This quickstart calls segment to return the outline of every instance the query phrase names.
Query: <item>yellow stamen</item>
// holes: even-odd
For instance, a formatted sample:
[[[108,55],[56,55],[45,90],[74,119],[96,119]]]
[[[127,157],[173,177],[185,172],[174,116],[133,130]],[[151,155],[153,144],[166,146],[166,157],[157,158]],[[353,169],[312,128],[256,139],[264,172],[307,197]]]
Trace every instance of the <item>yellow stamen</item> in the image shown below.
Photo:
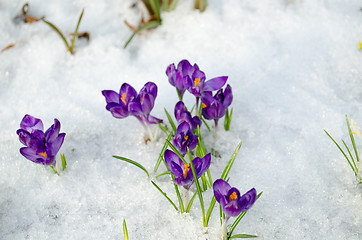
[[[233,192],[229,197],[229,202],[230,202],[237,199],[237,195],[236,192]]]
[[[186,135],[185,137],[184,135],[184,140],[187,141],[188,139],[188,135]]]
[[[203,103],[202,104],[202,108],[207,108],[207,105]]]
[[[42,152],[37,154],[40,155],[46,158],[48,158],[47,153],[46,152]]]
[[[355,132],[351,132],[353,134],[357,134]]]
[[[362,49],[362,42],[360,40],[359,45],[361,51]]]
[[[125,97],[125,93],[123,93],[121,97],[122,102],[125,104],[126,104]]]
[[[185,168],[183,174],[184,179],[186,179],[189,169],[190,165],[189,164],[185,164],[184,166]]]
[[[195,78],[194,85],[195,86],[200,86],[200,78]]]

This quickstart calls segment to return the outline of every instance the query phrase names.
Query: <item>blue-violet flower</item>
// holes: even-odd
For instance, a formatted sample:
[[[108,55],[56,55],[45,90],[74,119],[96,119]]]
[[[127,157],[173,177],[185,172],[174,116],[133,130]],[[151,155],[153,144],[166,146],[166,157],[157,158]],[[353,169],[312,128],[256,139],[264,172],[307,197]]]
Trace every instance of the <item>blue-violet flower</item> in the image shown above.
[[[192,117],[190,112],[187,111],[186,112],[184,103],[181,101],[180,101],[175,105],[174,114],[176,119],[179,124],[183,122],[187,122],[191,126],[191,130],[197,130],[197,126],[201,127],[202,122],[198,116],[196,116]]]
[[[175,148],[184,156],[187,152],[187,147],[191,151],[196,148],[196,145],[198,145],[198,136],[194,135],[188,122],[182,122],[178,127],[176,133],[177,134],[173,137],[172,142]]]
[[[178,185],[182,186],[186,189],[189,189],[194,182],[193,174],[192,173],[190,164],[184,164],[180,158],[172,151],[167,149],[164,154],[165,161],[168,168],[175,177],[174,182]],[[192,160],[196,173],[198,179],[207,171],[210,166],[211,158],[211,154],[209,153],[202,158],[197,157]]]
[[[202,115],[204,118],[209,120],[214,119],[215,123],[215,127],[217,127],[218,120],[225,115],[226,111],[226,110],[230,105],[231,104],[233,99],[232,90],[229,84],[228,84],[224,92],[222,88],[213,96],[209,93],[205,94],[202,98]]]
[[[55,166],[56,162],[56,155],[63,143],[65,135],[65,133],[59,134],[60,128],[61,127],[60,122],[56,119],[54,119],[54,123],[44,134],[43,128],[43,124],[41,120],[29,115],[25,115],[20,124],[21,128],[17,130],[20,142],[27,146],[20,149],[20,153],[26,158],[36,163],[49,166]]]

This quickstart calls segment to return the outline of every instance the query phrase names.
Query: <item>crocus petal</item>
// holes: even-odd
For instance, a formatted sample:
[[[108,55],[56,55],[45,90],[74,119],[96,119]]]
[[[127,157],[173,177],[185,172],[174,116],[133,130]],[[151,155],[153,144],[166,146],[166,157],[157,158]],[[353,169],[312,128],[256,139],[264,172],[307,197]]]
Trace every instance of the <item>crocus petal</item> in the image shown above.
[[[23,129],[19,129],[18,131],[17,129],[17,133],[19,137],[19,141],[26,146],[30,146],[29,145],[32,140],[32,137],[30,133],[27,131]]]
[[[174,114],[176,119],[179,123],[179,121],[181,114],[185,112],[185,110],[184,103],[181,101],[180,101],[175,105]]]
[[[144,115],[143,113],[141,104],[138,102],[132,102],[128,105],[128,109],[131,114],[138,116],[142,116]]]
[[[203,91],[214,91],[219,89],[223,87],[225,84],[228,78],[227,76],[220,76],[222,77],[217,77],[209,80],[205,82],[204,86],[203,87]]]
[[[153,124],[162,123],[163,121],[163,120],[150,115],[149,115],[147,119],[147,121],[149,124]]]
[[[157,96],[157,85],[155,83],[151,82],[147,82],[144,86],[140,91],[140,95],[144,92],[145,92],[151,95],[153,98],[154,100]]]
[[[107,103],[106,109],[111,112],[112,115],[116,118],[122,119],[123,118],[127,117],[129,114],[129,112],[127,108],[116,103],[109,103],[108,105]]]
[[[150,113],[154,106],[154,98],[149,94],[145,94],[141,97],[140,102],[142,109],[142,111],[144,115],[148,115]]]
[[[58,152],[63,143],[65,137],[65,133],[61,133],[63,134],[59,134],[55,140],[51,142],[47,143],[47,152],[48,156],[56,156],[56,155]]]
[[[181,123],[177,128],[177,132],[176,130],[177,133],[182,133],[186,134],[190,129],[190,127],[189,123],[185,122]]]
[[[217,202],[223,207],[229,202],[226,200],[226,196],[231,187],[227,182],[221,179],[219,179],[214,182],[213,187],[214,195]]]
[[[189,62],[190,61],[183,59],[185,60],[180,61],[177,67],[177,70],[182,73],[183,76],[187,76],[187,75],[191,76],[192,72],[193,74],[194,69]]]
[[[27,115],[24,116],[20,124],[21,129],[23,129],[29,132],[29,133],[33,133],[35,130],[39,130],[43,131],[43,124],[41,120],[32,116],[27,114]]]
[[[211,153],[208,153],[208,154],[204,156],[201,160],[202,164],[200,169],[197,173],[197,177],[199,178],[209,169],[211,162]]]
[[[107,103],[115,103],[119,104],[120,96],[118,93],[112,90],[103,90],[102,93],[103,94],[105,98]]]
[[[242,195],[238,201],[239,210],[240,208],[242,213],[250,209],[255,202],[257,197],[257,193],[255,189],[253,188],[246,193]]]
[[[54,124],[48,129],[47,130],[45,133],[45,141],[48,142],[52,142],[56,139],[59,134],[60,128],[61,127],[60,122],[56,119],[54,119]]]
[[[241,209],[240,209],[237,201],[232,201],[228,203],[223,207],[223,212],[226,214],[224,215],[236,217],[237,216],[242,212]]]
[[[36,163],[44,164],[45,160],[45,157],[42,156],[37,154],[36,150],[28,147],[24,147],[20,149],[20,152],[24,157],[33,162]]]
[[[168,66],[166,70],[166,74],[168,77],[169,82],[172,86],[176,86],[175,85],[176,69],[174,64],[172,64]]]
[[[164,158],[167,166],[168,168],[174,176],[181,177],[183,177],[183,171],[181,165],[182,167],[183,163],[181,159],[172,151],[167,149],[164,154]]]
[[[121,100],[120,99],[119,104],[123,104],[127,106],[131,101],[137,97],[137,93],[135,89],[130,85],[126,83],[123,83],[120,89],[119,95],[121,99],[125,93],[124,98],[125,103]]]
[[[224,93],[224,97],[223,104],[224,108],[228,108],[231,105],[233,98],[231,85],[230,87],[229,83],[225,89]]]

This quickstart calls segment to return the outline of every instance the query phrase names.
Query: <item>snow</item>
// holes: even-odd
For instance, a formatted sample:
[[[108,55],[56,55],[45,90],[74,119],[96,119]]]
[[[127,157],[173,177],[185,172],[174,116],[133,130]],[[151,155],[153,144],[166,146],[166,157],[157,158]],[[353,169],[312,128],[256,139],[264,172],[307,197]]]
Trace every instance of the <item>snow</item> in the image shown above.
[[[253,187],[263,194],[234,232],[258,235],[262,239],[362,239],[362,208],[361,189],[343,156],[323,131],[324,128],[336,139],[348,139],[345,114],[356,121],[358,125],[362,125],[361,98],[362,54],[358,48],[358,41],[362,40],[361,1],[265,0],[224,1],[210,0],[205,12],[201,13],[192,9],[193,0],[179,1],[175,11],[162,13],[162,25],[156,29],[135,37],[126,50],[122,48],[132,32],[122,23],[125,19],[137,26],[143,8],[140,4],[131,9],[132,1],[115,1],[55,0],[50,3],[39,0],[30,1],[29,14],[38,17],[44,16],[67,34],[73,32],[82,8],[86,8],[79,31],[89,31],[91,41],[80,40],[76,42],[75,55],[69,55],[58,35],[42,22],[30,24],[17,23],[13,20],[25,2],[2,0],[0,4],[0,50],[13,42],[15,47],[0,53],[0,239],[123,239],[122,222],[126,218],[130,239],[219,239],[218,208],[214,210],[207,233],[202,227],[200,206],[196,198],[191,214],[180,215],[152,185],[141,170],[111,157],[116,154],[138,161],[151,171],[163,145],[163,139],[144,145],[142,126],[133,118],[118,120],[105,110],[105,101],[100,90],[109,89],[118,90],[123,82],[128,82],[138,90],[149,80],[158,84],[159,92],[152,115],[166,119],[163,108],[172,113],[177,99],[174,88],[168,83],[165,71],[168,65],[186,58],[192,63],[197,63],[209,78],[226,75],[234,93],[234,111],[230,133],[221,129],[216,135],[202,130],[208,148],[214,147],[223,157],[213,160],[211,170],[214,180],[221,172],[240,140],[243,144],[230,175],[230,184],[245,192]],[[42,119],[47,129],[56,117],[62,124],[61,131],[67,134],[60,152],[67,156],[68,168],[58,177],[49,169],[28,161],[19,152],[21,144],[16,133],[22,118],[26,113]],[[173,186],[165,176],[156,182],[175,201]],[[186,104],[193,105],[194,98],[186,92]],[[207,191],[204,197],[208,206],[213,192]],[[362,141],[356,137],[357,145],[361,147]]]

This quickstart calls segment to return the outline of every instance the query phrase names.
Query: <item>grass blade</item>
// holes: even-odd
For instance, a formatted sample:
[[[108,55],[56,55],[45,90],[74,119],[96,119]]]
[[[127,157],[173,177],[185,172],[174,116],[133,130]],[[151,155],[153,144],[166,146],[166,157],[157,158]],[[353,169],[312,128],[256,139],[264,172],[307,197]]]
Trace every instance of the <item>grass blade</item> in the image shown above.
[[[335,144],[344,156],[350,165],[355,174],[356,175],[357,175],[356,172],[353,167],[349,159],[345,153],[339,145],[326,130],[324,130],[325,132]]]
[[[165,108],[164,110],[167,116],[169,123],[170,123],[174,133],[176,134],[176,130],[177,130],[176,126],[172,119],[170,115]]]
[[[156,178],[166,175],[170,175],[172,173],[169,171],[165,171],[167,172],[164,172],[160,174],[155,177]]]
[[[73,37],[72,42],[71,40],[70,52],[73,54],[74,45],[75,39],[76,38],[79,26],[84,13],[84,7],[79,18],[76,27]]]
[[[59,29],[54,25],[50,22],[47,21],[43,19],[41,20],[44,22],[48,25],[55,31],[58,33],[58,34],[62,39],[66,46],[69,51],[70,51],[70,47],[66,39]]]
[[[201,12],[205,11],[207,4],[207,0],[195,0],[194,8],[197,9],[201,10],[199,11]]]
[[[142,26],[135,31],[134,32],[128,40],[125,45],[124,48],[126,48],[131,41],[135,35],[142,31],[146,29],[153,28],[158,26],[161,25],[161,22],[157,21],[152,21]]]
[[[129,240],[128,236],[128,232],[126,222],[124,218],[123,225],[123,231],[125,240]]]
[[[66,159],[64,154],[60,154],[62,165],[62,170],[64,171],[66,169],[67,165]]]
[[[153,11],[154,12],[156,17],[158,21],[161,21],[160,11],[161,12],[160,4],[159,0],[149,0],[150,5]]]
[[[115,155],[111,157],[113,157],[120,160],[127,162],[136,166],[144,171],[147,175],[148,178],[149,176],[149,175],[148,171],[145,169],[146,168],[137,162],[130,159],[124,158],[125,157],[115,156]]]
[[[178,2],[178,0],[172,0],[171,5],[169,7],[169,11],[173,11],[175,8]]]
[[[240,142],[236,148],[230,159],[221,176],[221,179],[226,180],[226,178],[228,175],[235,160],[241,147],[242,143],[242,141],[240,141]]]
[[[239,234],[235,235],[229,238],[229,239],[244,238],[258,238],[258,236],[245,234]]]
[[[186,209],[186,213],[189,213],[190,209],[197,194],[197,191],[196,191],[190,200]]]
[[[351,153],[348,147],[342,138],[342,141],[350,156],[352,160],[353,164],[355,167],[355,168],[353,168],[351,163],[352,162],[348,161],[351,167],[355,174],[356,176],[357,174],[356,168],[357,170],[357,168],[355,162]]]
[[[161,190],[155,182],[151,181],[151,182],[161,193],[172,205],[176,210],[177,212],[178,210],[178,209],[171,199],[168,197],[166,193]]]
[[[196,187],[200,202],[202,212],[203,220],[203,226],[206,227],[207,225],[206,226],[205,212],[204,203],[202,195],[202,191],[196,174],[196,171],[193,164],[192,160],[190,158],[190,165],[194,179]],[[189,154],[189,150],[188,148],[188,152]]]
[[[159,157],[154,168],[154,172],[158,172],[157,171],[162,160],[163,160],[164,154],[166,150],[168,145],[167,141],[166,141],[159,155]],[[171,138],[171,134],[169,134],[167,138],[167,139],[169,142]]]
[[[355,142],[350,126],[347,116],[346,114],[346,120],[348,128],[350,138],[354,149],[357,161],[358,162],[359,162],[359,158]],[[352,159],[353,161],[355,166],[355,170],[356,168],[358,173],[358,170],[354,161],[352,157]]]

